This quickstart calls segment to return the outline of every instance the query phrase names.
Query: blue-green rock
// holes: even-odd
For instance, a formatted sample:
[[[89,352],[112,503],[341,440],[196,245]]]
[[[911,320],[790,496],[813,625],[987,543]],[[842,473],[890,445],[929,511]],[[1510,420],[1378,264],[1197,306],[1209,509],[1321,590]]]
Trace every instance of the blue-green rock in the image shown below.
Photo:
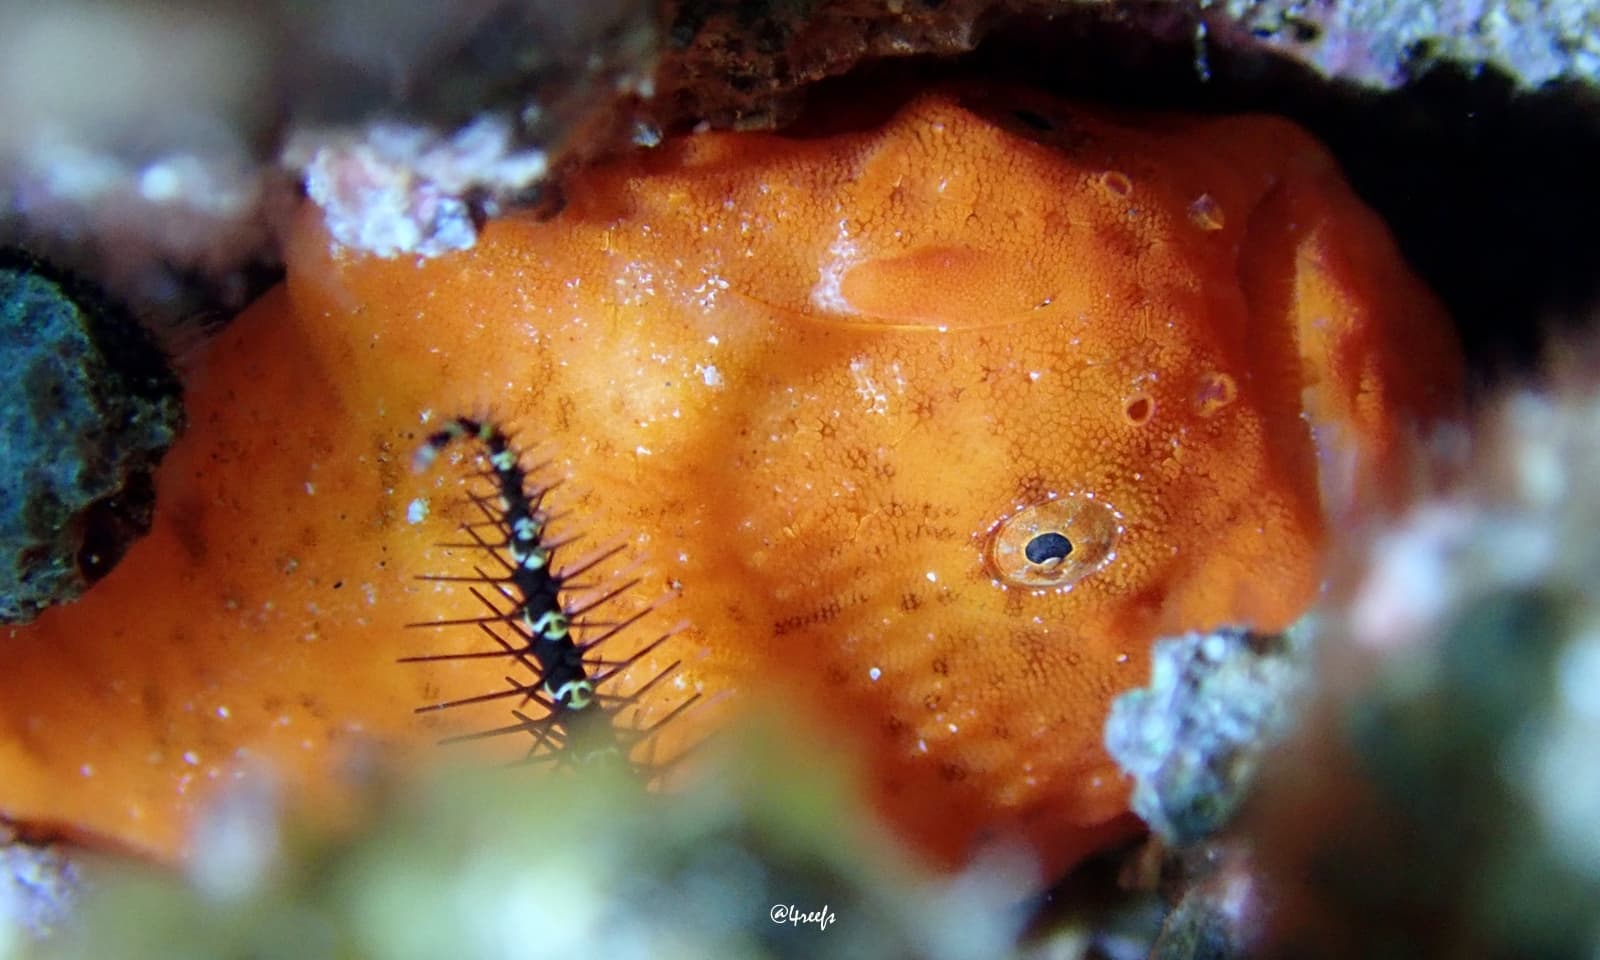
[[[0,472],[7,492],[0,499],[0,622],[27,622],[52,603],[72,599],[116,564],[129,544],[148,531],[153,504],[152,471],[180,428],[182,415],[180,390],[162,354],[133,319],[41,271],[38,265],[17,255],[0,258],[0,421]]]

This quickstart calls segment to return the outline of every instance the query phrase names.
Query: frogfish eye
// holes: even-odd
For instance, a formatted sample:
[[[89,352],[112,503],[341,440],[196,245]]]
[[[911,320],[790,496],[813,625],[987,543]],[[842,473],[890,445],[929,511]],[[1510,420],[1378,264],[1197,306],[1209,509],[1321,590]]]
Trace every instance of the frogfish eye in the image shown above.
[[[1115,560],[1115,547],[1123,531],[1122,518],[1114,508],[1089,494],[1070,494],[1023,507],[1000,521],[991,530],[984,558],[990,573],[1001,584],[1032,589],[1067,588]]]
[[[1036,534],[1027,544],[1024,550],[1024,555],[1030,563],[1037,564],[1058,563],[1066,559],[1071,553],[1073,549],[1071,541],[1061,533],[1054,531]]]

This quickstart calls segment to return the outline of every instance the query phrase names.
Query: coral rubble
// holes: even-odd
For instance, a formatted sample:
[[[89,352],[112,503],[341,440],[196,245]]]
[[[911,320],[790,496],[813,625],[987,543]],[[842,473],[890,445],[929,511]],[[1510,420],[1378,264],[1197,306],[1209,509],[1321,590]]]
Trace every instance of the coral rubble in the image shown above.
[[[1263,635],[1227,628],[1157,641],[1153,650],[1151,685],[1124,694],[1115,701],[1106,729],[1107,749],[1136,783],[1130,805],[1166,842],[1185,847],[1225,828],[1248,792],[1263,752],[1291,729],[1295,696],[1307,685],[1308,655],[1305,628],[1278,635]]]

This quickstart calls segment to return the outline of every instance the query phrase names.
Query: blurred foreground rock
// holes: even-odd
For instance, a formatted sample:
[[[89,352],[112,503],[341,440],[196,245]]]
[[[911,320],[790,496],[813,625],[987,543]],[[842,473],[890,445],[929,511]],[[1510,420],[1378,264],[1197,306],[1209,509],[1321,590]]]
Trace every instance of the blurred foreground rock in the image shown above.
[[[596,956],[613,958],[910,957],[987,960],[1012,956],[1023,919],[1022,900],[1035,880],[1023,864],[995,856],[954,879],[923,873],[896,852],[834,780],[828,762],[787,741],[758,739],[723,757],[716,771],[682,794],[646,794],[635,780],[601,767],[579,773],[528,767],[456,773],[425,786],[392,783],[378,793],[353,832],[290,825],[280,842],[276,818],[245,797],[242,812],[221,809],[186,878],[125,866],[95,872],[96,888],[77,922],[44,943],[40,957],[246,956],[290,960],[327,956],[471,960],[520,956]]]

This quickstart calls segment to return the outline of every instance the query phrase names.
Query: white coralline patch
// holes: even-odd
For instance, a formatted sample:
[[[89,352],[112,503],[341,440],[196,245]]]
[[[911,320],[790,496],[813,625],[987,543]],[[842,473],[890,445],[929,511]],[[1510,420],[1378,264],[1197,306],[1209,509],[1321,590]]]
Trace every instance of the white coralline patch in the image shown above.
[[[394,122],[375,122],[360,130],[306,130],[296,133],[284,149],[284,163],[303,172],[308,196],[323,209],[330,234],[339,244],[385,257],[413,254],[429,257],[473,246],[477,232],[466,196],[479,188],[493,195],[511,195],[543,180],[550,164],[543,151],[519,144],[514,124],[506,117],[485,114],[454,133]]]

